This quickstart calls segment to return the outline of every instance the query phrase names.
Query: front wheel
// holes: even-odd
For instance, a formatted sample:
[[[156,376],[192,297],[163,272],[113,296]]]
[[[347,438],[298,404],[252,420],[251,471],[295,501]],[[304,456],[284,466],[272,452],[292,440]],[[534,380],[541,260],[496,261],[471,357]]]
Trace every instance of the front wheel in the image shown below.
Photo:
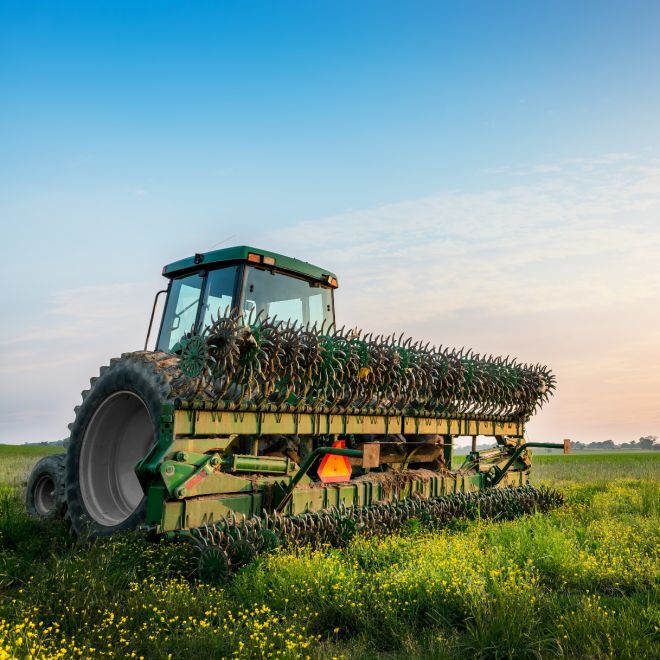
[[[42,458],[34,466],[28,478],[25,499],[26,509],[29,515],[35,518],[52,520],[62,517],[65,509],[65,454],[57,454]]]

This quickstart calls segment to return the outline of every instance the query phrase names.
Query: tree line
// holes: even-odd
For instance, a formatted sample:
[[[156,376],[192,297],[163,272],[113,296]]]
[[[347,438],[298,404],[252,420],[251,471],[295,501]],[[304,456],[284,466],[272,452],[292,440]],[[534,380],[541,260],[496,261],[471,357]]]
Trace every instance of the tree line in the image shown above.
[[[658,443],[658,436],[652,435],[648,435],[639,438],[639,440],[617,444],[611,440],[607,440],[599,442],[584,443],[577,441],[571,441],[571,451],[593,450],[612,451],[647,450],[660,450],[660,443]]]

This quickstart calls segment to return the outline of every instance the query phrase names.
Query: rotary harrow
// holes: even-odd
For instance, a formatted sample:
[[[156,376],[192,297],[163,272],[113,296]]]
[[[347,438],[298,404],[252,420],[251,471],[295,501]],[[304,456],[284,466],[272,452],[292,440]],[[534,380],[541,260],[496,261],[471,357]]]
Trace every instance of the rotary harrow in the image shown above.
[[[32,513],[50,517],[62,511],[74,534],[90,538],[138,528],[194,543],[200,575],[220,580],[261,552],[282,545],[314,543],[346,544],[355,533],[382,534],[412,523],[437,528],[456,518],[507,518],[560,504],[560,494],[528,485],[532,447],[565,448],[566,444],[524,442],[524,424],[552,395],[556,377],[544,366],[435,346],[406,337],[376,335],[334,325],[335,274],[306,263],[246,246],[196,255],[163,268],[170,286],[156,295],[144,349],[110,361],[90,383],[71,425],[65,470],[38,464],[27,495]],[[454,441],[461,436],[472,437],[472,450],[458,469],[452,469]],[[159,295],[167,293],[155,350],[147,350]],[[493,437],[493,448],[477,452],[477,436]]]
[[[315,411],[320,410],[359,414],[395,411],[425,415],[461,415],[474,418],[525,420],[548,399],[555,386],[555,376],[544,366],[520,365],[514,360],[431,346],[405,337],[363,335],[359,330],[334,329],[333,324],[298,327],[296,321],[263,318],[261,310],[254,319],[235,310],[211,322],[201,334],[185,336],[180,343],[180,378],[176,383],[181,399],[222,405],[227,408],[272,409]]]
[[[429,529],[439,529],[458,519],[476,519],[511,520],[519,516],[535,512],[545,512],[562,504],[563,498],[559,492],[544,488],[538,489],[528,485],[522,487],[446,495],[427,499],[412,498],[381,504],[347,508],[343,505],[320,511],[313,511],[291,516],[278,514],[238,518],[232,514],[214,524],[193,528],[186,536],[195,545],[198,573],[203,580],[224,583],[235,570],[252,561],[260,553],[273,550],[281,546],[324,545],[341,548],[346,546],[358,532],[364,535],[375,536],[396,532],[415,522]]]

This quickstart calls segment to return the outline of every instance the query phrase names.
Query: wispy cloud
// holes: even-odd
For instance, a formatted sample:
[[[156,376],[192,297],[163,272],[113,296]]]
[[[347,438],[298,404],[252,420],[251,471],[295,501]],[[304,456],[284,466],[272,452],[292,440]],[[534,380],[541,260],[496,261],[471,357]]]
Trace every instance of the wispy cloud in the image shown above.
[[[338,321],[380,332],[405,331],[413,336],[449,345],[470,345],[480,351],[515,354],[526,360],[548,362],[559,375],[559,395],[530,426],[531,438],[630,439],[642,434],[660,432],[660,407],[656,404],[660,383],[660,171],[659,161],[631,154],[608,154],[595,158],[577,158],[539,166],[530,178],[507,177],[508,185],[475,192],[457,190],[308,221],[278,229],[257,239],[262,244],[337,271],[341,286],[337,294]],[[21,327],[0,342],[0,438],[12,440],[18,426],[15,420],[33,419],[31,434],[22,433],[21,439],[42,439],[46,428],[51,437],[61,437],[86,380],[113,355],[140,348],[153,293],[147,284],[92,285],[54,293],[38,325]],[[31,416],[36,406],[43,413]]]
[[[87,339],[95,337],[108,330],[108,321],[112,320],[112,325],[118,325],[131,316],[133,309],[130,302],[137,295],[144,294],[144,285],[132,283],[89,286],[60,290],[52,294],[51,299],[39,324],[27,327],[12,336],[0,341],[0,350],[15,344],[30,344],[35,345],[69,339]]]
[[[570,168],[548,174],[539,182],[476,193],[455,191],[306,222],[271,235],[271,240],[338,270],[351,307],[362,311],[361,316],[390,324],[405,322],[409,324],[438,316],[440,304],[443,316],[468,308],[506,314],[523,310],[533,312],[656,299],[660,296],[660,267],[656,264],[660,248],[660,162],[640,162],[628,155],[613,155],[591,160],[585,169],[585,159],[574,159]]]
[[[18,328],[15,334],[0,341],[0,441],[27,441],[59,438],[66,434],[66,426],[71,420],[73,407],[79,402],[79,393],[101,365],[108,363],[109,358],[142,347],[136,339],[144,336],[149,303],[152,293],[146,285],[138,283],[126,284],[121,283],[82,287],[57,291],[52,295],[38,324]]]
[[[617,165],[629,161],[635,161],[640,159],[641,155],[625,152],[613,152],[596,156],[568,158],[553,162],[514,166],[510,165],[483,169],[486,174],[506,174],[519,177],[561,172],[578,168],[584,172],[591,171],[601,166]]]
[[[660,162],[632,154],[609,154],[594,158],[576,158],[530,169],[530,180],[480,192],[448,191],[424,198],[357,210],[306,222],[271,234],[268,241],[284,252],[291,252],[337,271],[341,287],[337,294],[338,321],[376,331],[405,331],[416,337],[451,345],[470,345],[481,351],[513,353],[527,360],[548,362],[559,373],[560,387],[558,397],[530,427],[534,438],[570,435],[584,439],[632,439],[637,434],[660,432],[660,407],[650,405],[649,393],[660,391],[660,346],[657,335],[660,319]]]
[[[108,363],[109,358],[127,351],[141,348],[136,338],[142,337],[146,327],[147,312],[152,293],[145,284],[109,284],[61,290],[53,294],[38,322],[16,329],[15,334],[0,341],[0,442],[47,440],[63,437],[71,420],[73,407],[79,403],[80,392],[102,365]]]

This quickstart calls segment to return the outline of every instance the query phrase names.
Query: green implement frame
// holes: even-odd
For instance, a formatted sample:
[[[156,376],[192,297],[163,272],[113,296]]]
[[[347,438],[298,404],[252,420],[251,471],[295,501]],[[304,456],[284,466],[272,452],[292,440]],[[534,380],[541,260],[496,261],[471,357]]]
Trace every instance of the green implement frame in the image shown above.
[[[399,414],[355,415],[330,413],[293,413],[241,410],[213,410],[168,406],[161,417],[157,444],[135,468],[147,495],[147,527],[159,532],[183,530],[214,523],[229,515],[258,516],[264,512],[294,514],[340,506],[366,506],[380,502],[392,502],[412,497],[430,498],[452,493],[473,492],[489,488],[527,484],[530,464],[526,450],[533,447],[561,449],[566,445],[557,443],[525,443],[523,423],[483,419],[410,417]],[[296,436],[321,441],[324,445],[308,451],[298,463],[288,457],[259,455],[259,440],[272,436]],[[343,483],[321,484],[312,480],[310,474],[320,457],[329,454],[349,457],[355,476]],[[461,469],[451,470],[455,437],[490,435],[497,445],[483,452],[472,451]],[[340,437],[345,438],[360,449],[329,446]],[[435,469],[412,469],[413,464],[419,466],[423,456],[434,462]],[[248,439],[254,450],[247,455],[239,450]],[[407,441],[373,442],[373,438],[401,438]]]

